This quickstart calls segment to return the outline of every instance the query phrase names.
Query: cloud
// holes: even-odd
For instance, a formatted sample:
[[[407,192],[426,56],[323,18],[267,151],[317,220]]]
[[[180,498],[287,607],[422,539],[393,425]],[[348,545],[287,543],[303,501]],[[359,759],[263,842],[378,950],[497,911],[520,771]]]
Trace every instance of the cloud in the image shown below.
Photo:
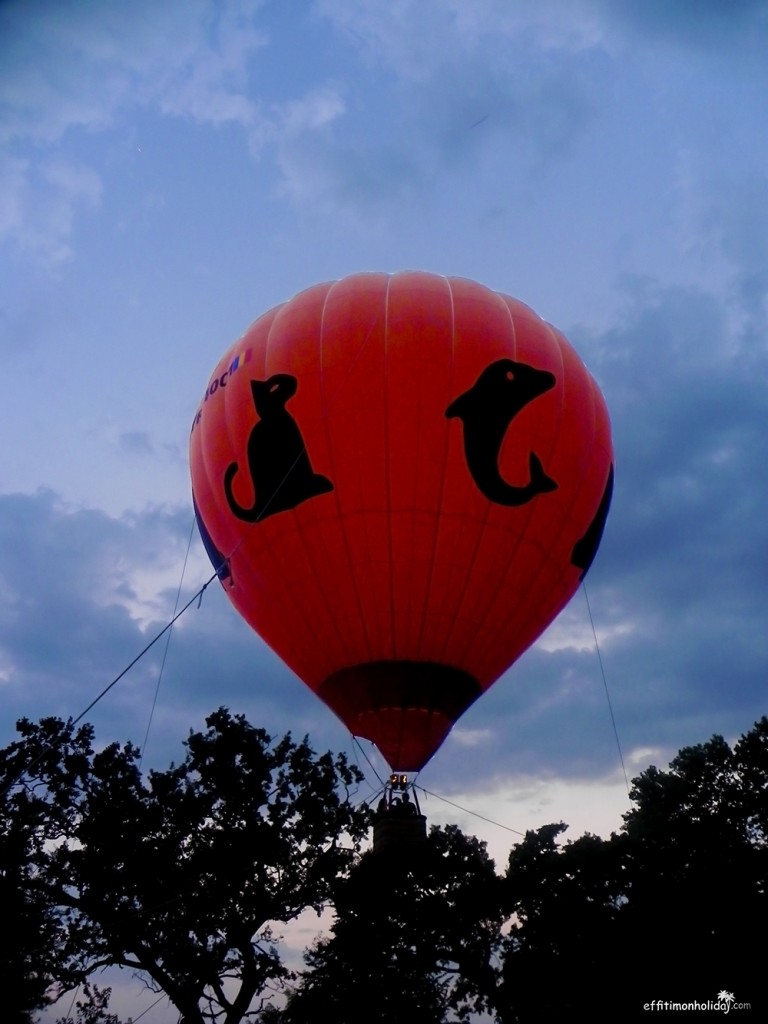
[[[430,824],[443,825],[456,824],[470,835],[474,835],[488,843],[488,851],[500,871],[506,865],[511,847],[519,841],[527,829],[536,829],[547,823],[565,822],[569,828],[565,838],[572,840],[584,832],[607,837],[621,826],[621,817],[629,808],[629,799],[623,777],[619,773],[599,778],[521,776],[515,779],[501,779],[495,784],[491,781],[486,791],[481,793],[468,789],[452,789],[445,803],[427,782],[427,794],[420,796],[421,808],[427,815]]]
[[[260,54],[270,46],[269,28],[277,19],[274,6],[230,2],[215,6],[203,0],[158,5],[145,1],[128,7],[116,3],[69,6],[43,2],[33,10],[19,2],[5,5],[5,43],[0,45],[7,69],[0,84],[0,103],[6,113],[0,132],[16,159],[30,162],[24,173],[38,175],[37,164],[53,146],[66,147],[79,135],[113,129],[118,121],[148,113],[183,119],[207,127],[233,126],[242,133],[253,158],[274,157],[279,177],[278,193],[299,205],[345,213],[362,222],[376,210],[387,217],[394,203],[423,202],[439,183],[489,160],[504,164],[516,177],[539,176],[549,161],[562,159],[582,136],[593,115],[598,92],[592,58],[598,38],[595,19],[579,7],[578,16],[568,16],[569,5],[557,2],[510,12],[509,5],[491,1],[469,11],[459,4],[394,3],[385,9],[368,3],[322,3],[312,8],[317,33],[343,38],[349,57],[329,74],[320,69],[303,75],[295,97],[269,97],[269,79],[258,75]],[[17,203],[13,238],[31,237],[30,210]],[[62,235],[53,235],[47,248],[63,257]]]
[[[0,495],[0,546],[5,553],[0,571],[0,688],[3,704],[3,742],[9,742],[16,717],[77,716],[171,619],[189,535],[189,510],[151,509],[114,518],[96,510],[68,508],[49,490],[31,495]],[[198,611],[193,607],[175,627],[152,732],[151,748],[156,761],[170,760],[188,730],[221,703],[229,706],[272,731],[305,731],[320,706],[236,616],[216,582],[206,591]],[[87,715],[97,726],[99,742],[115,737],[142,743],[158,678],[164,639]],[[195,534],[192,561],[180,599],[182,606],[211,574]],[[295,688],[295,708],[285,701],[286,686]]]
[[[53,143],[73,128],[101,129],[113,123],[116,113],[136,104],[150,104],[175,115],[192,117],[216,125],[232,119],[250,125],[255,114],[246,97],[248,59],[266,40],[253,24],[254,4],[227,3],[217,8],[202,0],[157,4],[145,1],[129,5],[114,3],[66,5],[48,1],[31,6],[17,0],[3,6],[2,26],[4,73],[0,90],[0,101],[5,112],[1,136],[6,141],[30,140],[39,143]]]
[[[124,452],[134,455],[149,456],[155,454],[155,448],[149,433],[145,431],[128,431],[120,434],[117,440],[118,446]]]
[[[638,633],[620,638],[615,646],[623,677],[630,681],[631,702],[638,711],[649,696],[666,707],[671,720],[709,712],[732,728],[745,726],[739,715],[756,714],[768,655],[768,645],[760,621],[766,583],[768,524],[763,513],[768,497],[761,448],[768,401],[762,381],[767,367],[763,352],[761,372],[756,375],[755,355],[749,362],[737,355],[724,303],[694,289],[660,288],[630,300],[621,323],[600,338],[601,355],[595,364],[613,412],[617,457],[617,491],[603,551],[607,573],[598,577],[608,606],[612,592],[624,594],[624,613],[638,624]],[[665,734],[661,715],[647,736],[652,743]]]
[[[165,114],[191,117],[199,122],[217,127],[229,123],[235,123],[258,135],[261,116],[259,106],[249,95],[249,78],[253,56],[267,44],[267,36],[253,24],[257,4],[230,4],[223,6],[212,19],[210,4],[199,26],[200,34],[183,58],[177,59],[174,71],[164,82],[159,98],[160,109]]]
[[[683,745],[702,742],[715,732],[737,736],[764,712],[768,641],[764,625],[765,594],[768,590],[768,480],[764,467],[768,353],[751,345],[746,357],[732,295],[718,297],[701,289],[665,286],[649,281],[626,280],[624,307],[610,328],[596,333],[573,332],[573,341],[600,382],[612,414],[617,466],[614,499],[601,549],[586,582],[602,660],[598,660],[587,606],[581,593],[528,653],[470,709],[438,758],[445,784],[484,786],[491,770],[509,779],[531,771],[593,778],[618,769],[619,757],[602,676],[603,667],[628,774],[642,770],[646,750],[663,764]],[[739,274],[759,271],[763,248],[747,238],[738,249]],[[464,733],[483,736],[483,762],[461,756]],[[721,227],[729,239],[733,223],[727,202]]]
[[[336,90],[326,88],[309,94],[301,99],[284,103],[281,109],[281,118],[286,134],[294,136],[308,130],[318,130],[330,124],[344,113],[345,107],[343,100]]]
[[[369,86],[380,81],[391,108],[380,110],[368,99],[368,117],[377,127],[370,140],[355,120],[355,86],[351,79],[344,83],[350,113],[326,148],[313,148],[314,163],[297,156],[290,166],[293,181],[303,162],[309,182],[297,194],[310,194],[343,210],[365,209],[371,193],[390,205],[412,195],[427,199],[439,182],[468,169],[476,185],[479,172],[492,162],[498,175],[503,167],[510,183],[542,178],[576,154],[580,141],[613,136],[615,124],[607,122],[615,96],[622,96],[627,113],[642,131],[657,102],[653,89],[665,97],[664,108],[696,89],[711,89],[717,99],[728,96],[734,82],[725,83],[723,52],[741,54],[744,45],[759,56],[768,25],[768,8],[763,0],[736,4],[625,0],[616,4],[602,0],[542,0],[510,4],[501,0],[487,0],[469,5],[453,0],[437,4],[403,0],[383,7],[370,0],[319,0],[314,10],[352,50]],[[629,109],[636,101],[645,105],[643,116]],[[694,66],[689,59],[692,51],[703,59]],[[311,181],[311,168],[320,166],[315,181]],[[605,93],[609,77],[616,93]],[[378,181],[376,166],[385,168]]]
[[[20,250],[30,254],[49,265],[61,263],[72,256],[71,240],[76,214],[83,209],[94,209],[100,205],[103,184],[98,175],[90,168],[79,162],[63,159],[45,160],[34,166],[29,160],[7,156],[0,159],[0,240],[11,241]]]
[[[701,222],[705,243],[716,245],[723,257],[729,270],[730,300],[736,333],[734,350],[746,364],[753,365],[755,359],[763,363],[768,345],[768,214],[765,201],[768,180],[762,175],[738,176],[730,180],[720,180],[712,183],[702,202]]]
[[[233,123],[243,130],[257,150],[266,129],[258,103],[248,96],[251,57],[265,44],[265,37],[254,25],[255,4],[228,3],[218,6],[199,0],[158,4],[144,1],[128,5],[114,2],[65,5],[53,2],[4,4],[0,13],[0,60],[4,64],[0,85],[0,138],[7,150],[0,169],[2,202],[0,206],[0,241],[9,241],[33,260],[51,266],[71,257],[75,215],[100,201],[102,186],[101,175],[92,167],[65,155],[79,135],[106,131],[133,112],[150,111],[218,128]]]
[[[393,211],[430,201],[436,187],[474,173],[487,162],[505,167],[509,179],[537,177],[551,160],[560,161],[581,138],[592,117],[597,94],[590,51],[574,42],[574,32],[555,33],[556,18],[532,20],[505,12],[505,5],[485,4],[481,14],[466,11],[460,5],[402,2],[382,7],[364,2],[347,4],[328,1],[315,6],[318,17],[343,39],[353,56],[353,71],[337,75],[334,90],[343,98],[344,110],[324,131],[276,132],[275,141],[283,193],[296,201],[366,222],[373,212],[387,218]]]
[[[485,742],[491,735],[490,731],[486,729],[467,729],[457,724],[452,731],[453,740],[458,746],[470,748],[482,747]]]
[[[601,382],[613,417],[617,460],[616,490],[603,544],[586,583],[627,771],[640,770],[639,751],[653,749],[671,757],[681,744],[701,742],[714,731],[735,736],[763,712],[768,645],[762,613],[768,581],[768,484],[764,470],[764,425],[768,420],[764,349],[745,360],[730,301],[702,290],[627,278],[622,311],[606,330],[574,332],[574,341]],[[72,713],[92,698],[171,616],[189,532],[188,510],[150,509],[114,518],[93,510],[68,508],[49,492],[0,497],[1,544],[8,553],[0,575],[0,663],[6,707],[14,713]],[[483,786],[487,780],[543,772],[596,778],[617,770],[619,756],[585,600],[580,594],[536,646],[468,712],[424,776],[447,785]],[[201,614],[190,611],[174,632],[172,665],[157,712],[158,737],[177,742],[190,723],[221,702],[244,711],[272,731],[311,731],[316,746],[346,746],[346,732],[239,620],[216,583],[206,593]],[[121,702],[136,739],[157,679],[155,654],[109,699]],[[209,573],[195,538],[196,569],[183,586],[188,597]],[[760,266],[761,250],[746,244],[738,249],[743,271]],[[140,434],[122,440],[141,450],[147,439]],[[465,758],[467,746],[483,750],[483,758]]]
[[[645,35],[655,40],[664,39],[681,46],[699,48],[721,54],[728,49],[750,50],[762,55],[768,30],[768,6],[764,0],[739,0],[735,3],[723,3],[718,0],[681,0],[671,3],[666,0],[600,0],[598,7],[607,21],[621,26],[624,30]]]
[[[446,50],[457,49],[463,52],[484,51],[496,55],[514,39],[523,37],[538,49],[580,50],[596,45],[602,37],[599,14],[594,12],[592,3],[579,3],[572,0],[524,0],[513,5],[503,0],[479,0],[471,5],[455,0],[438,3],[424,3],[419,0],[396,0],[384,10],[373,0],[317,0],[315,10],[363,51],[368,62],[396,69],[399,74],[417,79],[428,77],[443,63]]]
[[[682,743],[703,741],[713,730],[735,736],[762,712],[768,651],[763,615],[768,571],[768,487],[764,467],[764,425],[768,420],[764,318],[768,271],[762,177],[721,184],[698,196],[698,228],[727,270],[717,288],[668,284],[635,275],[622,278],[620,308],[606,328],[568,332],[604,389],[613,418],[617,457],[616,492],[603,546],[586,582],[626,763],[635,772],[644,749],[671,756]],[[115,519],[98,512],[67,508],[49,494],[3,498],[3,544],[11,553],[2,573],[2,642],[0,664],[7,707],[72,711],[100,688],[146,643],[151,626],[167,622],[190,524],[172,511],[155,510]],[[536,647],[469,712],[430,769],[447,782],[482,785],[490,774],[506,777],[545,770],[596,778],[617,768],[616,746],[585,604],[580,596]],[[158,715],[164,735],[178,740],[191,719],[224,702],[254,714],[268,729],[311,729],[317,746],[347,741],[342,728],[241,624],[216,584],[205,595],[202,614],[183,619],[173,640],[174,680],[164,684]],[[325,189],[339,188],[332,137],[355,112],[350,97],[333,87],[286,102],[279,125],[297,154],[314,139],[331,162]],[[137,722],[155,683],[156,660],[115,694]],[[77,174],[58,169],[49,186],[77,194]],[[147,451],[148,437],[139,430],[120,439],[136,454]],[[466,744],[482,739],[483,758],[466,759]],[[359,166],[351,163],[348,194],[360,187]],[[402,181],[426,168],[417,152]],[[23,181],[25,167],[10,165],[9,175]],[[307,176],[324,165],[308,161]]]
[[[151,529],[143,533],[136,530],[130,516],[118,521],[97,510],[72,510],[62,505],[51,491],[41,491],[34,495],[2,495],[3,512],[0,541],[3,551],[3,646],[6,662],[12,666],[12,684],[28,691],[53,682],[52,675],[58,671],[75,686],[78,672],[85,671],[90,680],[115,659],[117,650],[135,640],[138,633],[130,608],[139,604],[135,584],[143,569],[167,567],[175,539],[154,514],[144,517]]]

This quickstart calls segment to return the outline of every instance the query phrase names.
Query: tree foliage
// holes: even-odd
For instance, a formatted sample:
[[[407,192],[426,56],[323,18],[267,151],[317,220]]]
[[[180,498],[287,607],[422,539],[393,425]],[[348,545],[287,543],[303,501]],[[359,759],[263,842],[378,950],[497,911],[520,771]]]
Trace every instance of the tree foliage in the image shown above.
[[[117,1015],[109,1012],[109,1002],[111,994],[111,988],[100,989],[97,985],[91,985],[86,981],[78,991],[82,998],[76,999],[75,1006],[76,1014],[74,1018],[70,1015],[57,1019],[56,1024],[132,1024],[132,1020],[121,1022]]]
[[[631,795],[634,806],[625,817],[625,869],[629,882],[622,926],[628,948],[635,957],[645,951],[651,970],[668,989],[677,986],[692,993],[704,978],[724,977],[727,988],[748,992],[763,970],[764,953],[755,939],[756,928],[768,910],[768,838],[766,810],[768,719],[764,718],[732,748],[717,735],[706,743],[683,749],[664,773],[653,766],[635,780]]]
[[[368,825],[367,809],[354,810],[347,798],[361,776],[342,756],[315,755],[305,740],[297,744],[288,736],[274,743],[268,734],[222,708],[207,719],[207,731],[189,735],[183,763],[142,777],[135,746],[113,744],[96,753],[90,725],[77,729],[56,719],[18,723],[22,739],[0,754],[0,771],[6,780],[18,779],[5,797],[5,821],[24,823],[26,876],[16,878],[24,899],[41,898],[56,927],[57,963],[46,972],[46,982],[56,977],[64,988],[109,964],[139,971],[153,987],[163,990],[188,1024],[216,1019],[233,1024],[256,1011],[270,992],[291,977],[281,958],[275,929],[311,907],[319,911],[329,898],[332,883],[346,872]]]
[[[635,779],[631,793],[632,806],[621,830],[606,840],[587,835],[566,844],[557,841],[565,825],[547,826],[529,834],[511,853],[506,879],[514,921],[506,946],[499,1003],[500,1022],[532,1021],[575,1013],[600,1000],[606,1012],[641,1016],[643,1004],[657,998],[682,1001],[714,999],[720,986],[737,993],[755,1009],[762,1003],[764,951],[757,935],[768,908],[768,719],[764,718],[731,748],[721,736],[681,751],[664,772],[653,765]]]
[[[335,892],[336,921],[329,936],[318,941],[304,957],[309,970],[290,1000],[282,1020],[289,1024],[306,1024],[328,1016],[338,1024],[365,1020],[373,1024],[409,1020],[432,1024],[467,1018],[471,1011],[484,1009],[495,984],[494,963],[504,916],[500,880],[482,842],[451,825],[444,829],[432,828],[424,848],[409,852],[367,853]]]
[[[689,1000],[714,998],[721,987],[763,1011],[761,925],[768,909],[768,717],[731,747],[720,736],[681,751],[665,771],[652,766],[635,779],[623,828],[606,840],[590,834],[565,842],[562,822],[531,831],[512,849],[504,876],[498,876],[483,843],[455,828],[433,829],[420,852],[359,853],[370,820],[365,809],[353,810],[346,798],[361,777],[342,757],[316,756],[305,741],[277,740],[221,709],[208,719],[206,731],[190,735],[183,763],[142,777],[135,747],[114,745],[95,752],[91,727],[76,729],[55,719],[20,724],[21,739],[1,753],[0,888],[4,917],[4,1020],[28,1024],[49,994],[83,982],[103,964],[134,968],[176,1005],[185,1024],[235,1024],[247,1016],[274,1024],[302,1024],[319,1019],[384,1024],[406,1020],[443,1024],[482,1013],[501,1024],[574,1018],[588,1009],[592,1019],[634,1019],[652,999]],[[277,929],[305,909],[330,904],[336,909],[332,929],[305,953],[305,969],[297,981],[284,964]],[[100,993],[78,1007],[79,1020],[115,1024]],[[270,993],[283,985],[289,999],[270,1002]]]
[[[40,746],[32,753],[23,741],[0,752],[0,907],[2,911],[2,928],[0,932],[0,984],[3,994],[3,1017],[13,1024],[29,1024],[37,1011],[47,1006],[63,991],[79,984],[84,977],[65,952],[69,933],[68,911],[53,900],[42,868],[67,832],[67,814],[60,801],[47,800],[41,789],[40,774],[50,774],[54,789],[59,790],[76,776],[75,766],[81,754],[76,741],[71,744],[65,758],[58,746]],[[38,776],[19,781],[24,769],[35,758]]]
[[[500,1024],[576,1018],[588,1011],[591,1019],[636,1019],[650,1000],[713,1000],[723,985],[757,1008],[762,998],[763,948],[757,936],[768,906],[768,719],[763,719],[732,748],[720,737],[681,751],[665,772],[652,766],[634,781],[631,806],[621,830],[606,839],[589,834],[564,842],[565,824],[550,824],[530,833],[512,850],[505,875],[497,879],[483,848],[456,830],[433,830],[429,840],[434,854],[420,863],[389,864],[367,854],[336,895],[337,920],[330,935],[306,955],[307,969],[280,1022],[304,1024],[326,1011],[341,1023],[362,1017],[383,1024],[411,1018],[441,1024],[483,1009]]]
[[[607,842],[589,833],[574,841],[560,845],[559,838],[568,827],[561,822],[529,833],[511,852],[505,878],[506,900],[513,916],[504,951],[502,977],[497,1007],[501,1022],[555,1019],[566,1009],[584,1007],[594,1000],[596,989],[604,993],[610,982],[609,967],[614,957],[617,924],[624,903],[620,840]]]

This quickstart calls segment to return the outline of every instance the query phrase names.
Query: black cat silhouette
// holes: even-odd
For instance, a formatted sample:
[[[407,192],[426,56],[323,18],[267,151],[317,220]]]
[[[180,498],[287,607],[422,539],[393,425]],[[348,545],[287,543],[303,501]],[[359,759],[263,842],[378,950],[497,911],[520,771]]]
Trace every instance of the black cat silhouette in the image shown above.
[[[480,491],[492,502],[513,507],[523,505],[538,495],[557,489],[557,483],[547,476],[538,457],[531,451],[529,459],[530,482],[521,487],[508,484],[500,475],[498,463],[501,446],[511,420],[528,404],[554,386],[555,378],[553,374],[509,359],[502,359],[491,364],[482,372],[473,386],[451,403],[445,414],[448,418],[457,417],[463,421],[464,447],[469,471]]]
[[[586,532],[574,546],[571,555],[571,563],[582,570],[578,580],[583,581],[591,565],[597,551],[603,532],[610,506],[612,496],[614,479],[614,468],[611,464],[607,481],[599,506]]]
[[[254,404],[259,417],[250,434],[247,447],[248,468],[254,492],[254,504],[249,508],[244,508],[237,501],[232,490],[232,482],[239,469],[238,462],[231,463],[225,472],[224,485],[227,502],[233,514],[245,522],[254,523],[276,513],[292,509],[304,501],[333,490],[333,485],[326,477],[313,472],[302,435],[294,419],[284,406],[296,392],[298,383],[296,378],[288,374],[275,374],[265,381],[251,380],[251,387]]]

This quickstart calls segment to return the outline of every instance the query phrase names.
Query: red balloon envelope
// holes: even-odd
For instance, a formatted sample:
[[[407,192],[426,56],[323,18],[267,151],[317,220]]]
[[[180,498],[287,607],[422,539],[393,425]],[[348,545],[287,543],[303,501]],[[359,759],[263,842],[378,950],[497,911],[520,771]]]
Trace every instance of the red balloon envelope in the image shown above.
[[[600,390],[566,339],[521,302],[466,280],[407,271],[395,274],[360,274],[310,288],[260,317],[223,357],[214,372],[192,426],[191,451],[192,490],[202,536],[228,596],[242,616],[354,733],[372,740],[394,770],[417,771],[430,759],[462,712],[526,650],[569,600],[594,557],[610,503],[613,473],[609,417]]]

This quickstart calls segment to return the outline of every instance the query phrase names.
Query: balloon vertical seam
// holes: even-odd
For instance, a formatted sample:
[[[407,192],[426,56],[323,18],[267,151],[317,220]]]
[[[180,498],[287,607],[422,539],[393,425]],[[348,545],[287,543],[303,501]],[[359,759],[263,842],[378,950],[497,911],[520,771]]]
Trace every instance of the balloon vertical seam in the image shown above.
[[[425,607],[422,612],[418,647],[419,655],[424,650],[424,633],[427,621],[427,610],[432,604],[432,597],[434,589],[436,552],[438,548],[442,524],[441,519],[438,515],[436,522],[436,528],[433,533],[431,556],[429,560],[429,577],[426,592]],[[450,378],[452,391],[454,387],[455,371],[455,308],[453,291],[450,277],[444,277],[450,304],[451,316]],[[446,435],[442,456],[443,461],[442,472],[440,476],[440,493],[437,508],[441,509],[444,505],[450,448],[450,436]]]

